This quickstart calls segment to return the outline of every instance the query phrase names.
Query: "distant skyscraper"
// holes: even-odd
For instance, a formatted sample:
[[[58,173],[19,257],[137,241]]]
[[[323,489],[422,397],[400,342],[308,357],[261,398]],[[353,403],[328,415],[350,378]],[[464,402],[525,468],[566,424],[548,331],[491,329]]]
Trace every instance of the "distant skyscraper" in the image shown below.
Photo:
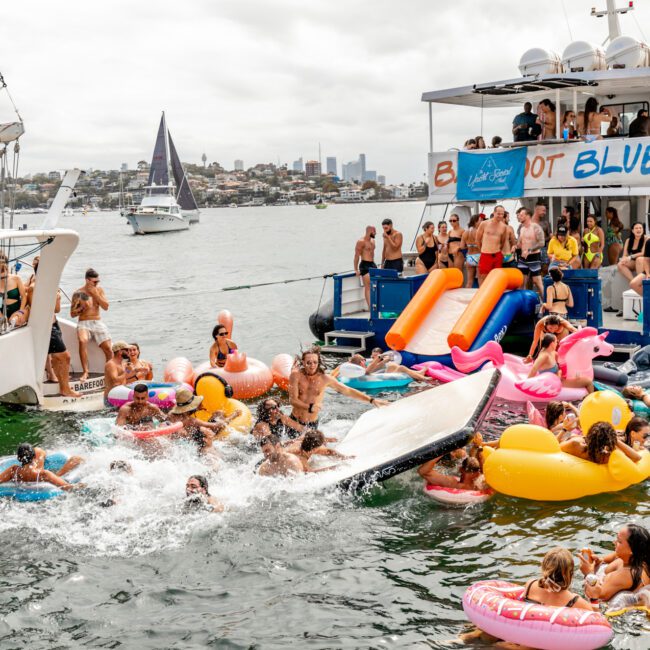
[[[305,163],[305,174],[307,177],[320,176],[321,174],[321,165],[319,161],[311,160]]]
[[[243,171],[244,169],[244,165],[243,161],[238,159],[234,161],[234,170],[237,171]]]
[[[377,178],[377,183],[380,185],[385,186],[386,184],[386,177],[383,175],[378,175]]]
[[[303,172],[303,159],[301,156],[299,159],[293,162],[292,167],[293,171],[298,172]]]
[[[359,156],[360,171],[361,179],[362,181],[366,180],[365,175],[366,177],[366,155],[362,152]]]
[[[366,171],[363,178],[364,181],[371,181],[376,182],[377,180],[377,175],[376,171],[372,170],[366,170]]]
[[[362,182],[368,180],[375,180],[376,176],[376,172],[366,170],[366,155],[361,152],[357,161],[353,161],[342,165],[342,176],[344,181],[357,181]]]
[[[326,157],[326,168],[327,174],[332,174],[337,177],[337,161],[336,157]]]

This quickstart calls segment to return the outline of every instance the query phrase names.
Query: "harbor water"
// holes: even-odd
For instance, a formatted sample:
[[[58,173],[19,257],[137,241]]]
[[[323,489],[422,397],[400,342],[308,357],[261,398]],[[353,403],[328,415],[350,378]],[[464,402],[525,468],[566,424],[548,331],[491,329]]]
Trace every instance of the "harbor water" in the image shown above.
[[[190,447],[178,444],[161,457],[145,458],[129,446],[93,447],[80,435],[84,415],[0,410],[0,455],[12,454],[21,440],[86,456],[86,490],[41,503],[0,502],[0,648],[382,648],[461,648],[457,635],[469,629],[460,601],[466,586],[480,579],[499,578],[522,582],[535,575],[544,552],[560,544],[575,552],[588,545],[600,554],[612,550],[616,531],[627,521],[650,525],[648,485],[568,503],[536,503],[498,496],[488,503],[461,509],[440,506],[423,496],[421,479],[411,471],[359,495],[305,491],[303,482],[259,478],[252,471],[261,455],[241,437],[218,445],[224,459],[211,478],[211,492],[229,508],[225,514],[183,513],[184,484],[189,475],[207,471]],[[295,353],[313,341],[306,320],[319,304],[323,279],[222,292],[217,289],[352,270],[354,245],[366,226],[391,216],[409,246],[423,209],[423,203],[389,204],[336,206],[316,211],[313,206],[204,210],[199,224],[184,232],[137,237],[117,213],[78,214],[59,223],[80,232],[80,246],[66,267],[61,285],[68,295],[83,282],[83,273],[89,265],[97,269],[111,305],[105,316],[114,340],[136,341],[160,378],[166,360],[184,355],[196,363],[206,360],[216,313],[227,308],[234,314],[234,341],[251,356],[269,363],[277,352]],[[328,396],[321,429],[341,438],[367,406],[335,394]],[[644,614],[636,613],[615,620],[614,648],[650,648],[650,623]],[[524,414],[497,403],[484,424],[484,433],[491,437]],[[133,475],[109,475],[108,466],[113,458],[132,462]],[[42,217],[22,214],[16,221],[35,227]],[[323,301],[331,298],[331,279],[324,289]],[[118,503],[111,508],[99,507],[109,497]]]

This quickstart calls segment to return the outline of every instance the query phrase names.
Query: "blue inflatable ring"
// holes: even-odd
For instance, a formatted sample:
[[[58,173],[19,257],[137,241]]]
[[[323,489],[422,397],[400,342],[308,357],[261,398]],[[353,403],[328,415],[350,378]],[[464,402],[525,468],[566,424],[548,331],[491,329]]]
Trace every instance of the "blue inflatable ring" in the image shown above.
[[[358,377],[343,377],[338,380],[345,385],[358,390],[365,391],[384,390],[388,389],[403,388],[411,383],[414,379],[403,373],[375,373]]]

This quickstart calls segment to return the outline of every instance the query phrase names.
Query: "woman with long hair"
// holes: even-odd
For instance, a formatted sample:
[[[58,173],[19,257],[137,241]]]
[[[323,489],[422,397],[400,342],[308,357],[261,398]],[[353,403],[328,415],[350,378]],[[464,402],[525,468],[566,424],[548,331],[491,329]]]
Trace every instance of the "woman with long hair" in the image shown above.
[[[590,97],[585,104],[584,112],[582,116],[582,120],[579,120],[578,126],[579,134],[584,137],[587,141],[592,141],[596,139],[600,139],[601,121],[601,116],[598,112],[598,103],[595,97]]]
[[[450,236],[447,229],[447,223],[443,220],[438,223],[438,234],[437,238],[438,246],[438,266],[441,268],[447,268],[450,266],[449,247],[449,242]]]
[[[415,269],[417,274],[424,274],[429,272],[437,267],[438,245],[435,235],[435,227],[434,223],[430,221],[426,221],[422,227],[423,233],[417,237],[415,243],[418,255],[415,261]]]
[[[636,275],[643,273],[643,263],[644,251],[646,240],[644,223],[637,222],[633,224],[630,235],[624,243],[622,256],[617,265],[618,270],[630,283]]]
[[[229,333],[225,325],[218,323],[213,329],[212,333],[213,343],[210,348],[209,355],[211,367],[224,367],[227,359],[228,355],[237,350],[237,346],[232,340],[228,338]]]
[[[461,239],[461,244],[460,251],[465,255],[466,271],[466,288],[472,288],[475,280],[478,263],[480,256],[480,249],[476,242],[476,236],[478,229],[480,218],[480,214],[473,214],[469,221],[467,229],[464,230]]]
[[[605,211],[607,222],[605,241],[607,248],[608,263],[611,265],[617,264],[619,259],[620,254],[623,247],[622,234],[624,227],[619,218],[617,209],[610,206]]]
[[[448,243],[448,248],[449,266],[457,268],[462,271],[464,264],[464,257],[461,251],[462,247],[462,238],[464,230],[460,225],[460,220],[458,214],[452,213],[449,218],[450,229]]]
[[[590,214],[586,219],[586,223],[584,233],[582,238],[583,244],[583,268],[588,269],[597,269],[602,265],[605,236],[603,230],[598,225],[595,216]]]
[[[0,252],[0,324],[7,322],[10,328],[19,327],[26,324],[27,291],[20,276],[9,272],[8,257],[4,254]]]

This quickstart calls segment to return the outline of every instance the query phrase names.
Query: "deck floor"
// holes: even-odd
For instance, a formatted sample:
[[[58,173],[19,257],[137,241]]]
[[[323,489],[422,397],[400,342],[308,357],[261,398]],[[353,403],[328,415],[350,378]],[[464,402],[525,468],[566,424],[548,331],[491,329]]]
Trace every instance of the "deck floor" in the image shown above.
[[[603,312],[603,328],[614,330],[624,330],[626,331],[642,333],[642,324],[635,320],[626,320],[621,317],[617,317],[615,313],[609,312]]]

